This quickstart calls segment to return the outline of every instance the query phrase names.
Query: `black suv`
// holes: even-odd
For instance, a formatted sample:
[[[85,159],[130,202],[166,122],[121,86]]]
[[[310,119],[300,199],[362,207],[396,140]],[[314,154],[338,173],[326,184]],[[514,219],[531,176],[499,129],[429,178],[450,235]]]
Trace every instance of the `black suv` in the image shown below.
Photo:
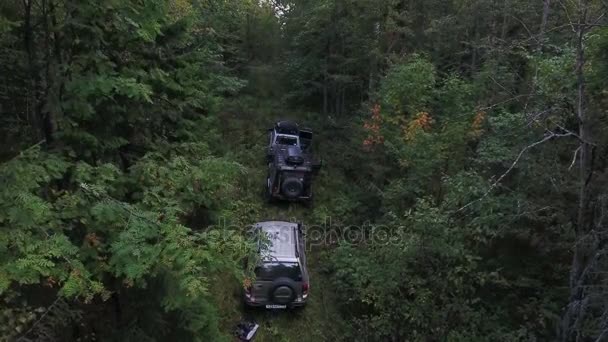
[[[301,128],[293,121],[277,121],[274,126],[268,130],[268,145],[266,153],[266,159],[268,170],[265,188],[265,196],[268,201],[275,199],[311,202],[313,197],[312,186],[312,179],[321,167],[320,163],[314,162],[311,150],[313,132],[309,129]]]

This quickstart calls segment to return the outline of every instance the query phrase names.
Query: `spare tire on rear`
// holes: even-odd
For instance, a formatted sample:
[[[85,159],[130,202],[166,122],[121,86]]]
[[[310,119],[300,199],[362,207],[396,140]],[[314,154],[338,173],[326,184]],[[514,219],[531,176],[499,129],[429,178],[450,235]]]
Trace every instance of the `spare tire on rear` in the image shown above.
[[[303,187],[302,181],[299,179],[295,177],[289,177],[284,180],[283,181],[281,188],[282,192],[286,197],[294,199],[298,197],[302,193]]]
[[[295,283],[291,279],[287,278],[279,278],[274,281],[269,296],[272,302],[277,304],[286,305],[292,302],[296,298]]]

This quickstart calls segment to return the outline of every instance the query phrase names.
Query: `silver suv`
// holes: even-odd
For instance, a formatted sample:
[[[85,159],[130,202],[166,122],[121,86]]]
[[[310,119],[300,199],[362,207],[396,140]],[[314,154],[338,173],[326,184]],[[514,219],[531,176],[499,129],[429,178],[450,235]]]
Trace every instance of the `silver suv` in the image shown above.
[[[305,306],[309,292],[309,276],[306,265],[305,246],[301,224],[281,221],[266,221],[254,224],[253,229],[255,236],[263,236],[265,239],[259,239],[259,260],[255,266],[255,280],[245,286],[244,301],[249,306],[273,309],[281,309]],[[268,242],[265,245],[262,241]]]

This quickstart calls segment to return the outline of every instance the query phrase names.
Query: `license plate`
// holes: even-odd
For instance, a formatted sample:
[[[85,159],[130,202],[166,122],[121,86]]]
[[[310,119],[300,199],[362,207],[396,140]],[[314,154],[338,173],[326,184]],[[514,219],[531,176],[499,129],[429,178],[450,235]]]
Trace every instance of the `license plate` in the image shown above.
[[[264,306],[268,309],[286,309],[287,307],[287,305],[282,305],[271,304]]]

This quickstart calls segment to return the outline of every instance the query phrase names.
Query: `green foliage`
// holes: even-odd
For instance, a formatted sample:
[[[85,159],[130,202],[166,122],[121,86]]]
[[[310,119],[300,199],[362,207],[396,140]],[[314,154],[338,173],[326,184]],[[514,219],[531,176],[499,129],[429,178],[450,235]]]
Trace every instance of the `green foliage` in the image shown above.
[[[340,300],[343,310],[357,329],[355,335],[372,340],[510,340],[545,338],[553,333],[551,328],[559,314],[559,301],[565,295],[563,287],[554,286],[563,282],[567,273],[567,258],[560,264],[553,263],[554,257],[566,253],[564,242],[571,238],[570,226],[562,215],[570,209],[558,197],[567,191],[571,176],[564,174],[560,148],[541,146],[517,159],[522,149],[543,135],[542,121],[526,123],[526,114],[507,110],[509,102],[480,110],[478,88],[480,83],[455,74],[439,75],[430,61],[419,56],[412,56],[389,69],[377,92],[382,116],[378,124],[383,143],[371,146],[375,155],[384,154],[395,173],[387,172],[378,189],[382,215],[365,230],[371,239],[361,244],[342,243],[333,258],[334,286],[341,289]],[[549,84],[552,61],[543,61],[535,80],[540,88]],[[551,168],[558,179],[550,181],[538,172]],[[545,106],[553,97],[540,97],[534,105]],[[492,184],[505,172],[509,177],[499,184]],[[374,236],[389,236],[379,242]],[[366,129],[373,133],[373,125],[366,125]],[[559,90],[547,90],[551,96]],[[548,289],[543,294],[536,289]],[[522,303],[514,298],[525,298]],[[535,319],[522,320],[523,316]]]
[[[380,92],[382,95],[382,106],[388,111],[397,115],[404,113],[411,115],[425,110],[431,97],[431,92],[435,85],[435,68],[428,60],[414,55],[409,61],[397,65],[389,69],[387,76],[383,80]]]
[[[243,234],[244,226],[263,218],[296,219],[341,233],[356,225],[368,239],[360,241],[333,240],[309,252],[313,291],[307,311],[262,324],[259,340],[322,340],[487,341],[554,340],[555,323],[567,299],[566,286],[575,231],[580,181],[575,171],[582,159],[579,152],[575,44],[569,23],[578,11],[574,2],[559,6],[551,2],[466,0],[439,1],[361,0],[221,1],[217,0],[87,1],[43,0],[0,3],[0,281],[0,339],[51,337],[60,340],[226,340],[239,315],[237,294],[244,276],[241,260],[256,250]],[[315,181],[315,208],[263,205],[258,194],[266,171],[262,160],[265,130],[273,119],[292,117],[313,127],[324,167]],[[583,38],[585,53],[583,109],[588,112],[594,163],[591,194],[600,200],[604,186],[608,32],[601,17]],[[588,312],[584,325],[597,326],[599,312]],[[589,1],[589,16],[601,8],[600,1]],[[553,139],[535,144],[552,133]]]
[[[200,207],[219,213],[221,209],[228,206],[231,198],[237,193],[233,185],[239,177],[243,177],[243,168],[238,164],[227,159],[212,157],[206,144],[186,143],[167,147],[167,151],[161,150],[145,155],[131,169],[135,187],[143,187],[143,192],[137,192],[133,195],[139,197],[143,205],[170,215],[184,215],[193,211]]]
[[[33,149],[3,165],[0,171],[4,184],[0,199],[0,224],[10,227],[0,235],[2,261],[0,289],[4,292],[15,284],[46,284],[59,290],[59,295],[69,298],[78,297],[90,303],[97,295],[106,301],[113,289],[107,278],[119,279],[125,286],[146,288],[149,279],[161,276],[166,279],[166,291],[163,297],[163,305],[167,311],[180,310],[186,317],[183,328],[197,334],[219,337],[216,315],[208,291],[208,283],[215,273],[227,271],[239,276],[239,260],[249,252],[249,245],[237,232],[219,231],[194,232],[180,223],[180,215],[193,210],[194,205],[207,204],[212,210],[219,210],[224,202],[214,200],[231,194],[226,186],[238,173],[238,164],[212,159],[194,159],[198,164],[188,165],[188,158],[201,155],[205,147],[181,145],[179,149],[171,149],[165,153],[174,157],[161,168],[154,168],[161,154],[149,154],[134,166],[132,175],[123,174],[110,163],[96,167],[80,162],[71,172],[73,185],[61,190],[57,188],[56,182],[67,177],[69,160]],[[134,177],[142,194],[137,207],[111,198],[105,191],[116,191],[130,182],[125,183],[126,177]],[[235,169],[232,173],[226,172],[231,166]],[[161,179],[167,183],[158,187]],[[179,156],[176,151],[185,151]]]
[[[346,291],[341,292],[343,302],[352,305],[352,310],[363,315],[358,320],[359,332],[368,338],[377,340],[390,338],[424,340],[430,336],[445,336],[454,331],[464,332],[479,329],[476,325],[481,323],[475,316],[480,309],[479,301],[473,289],[492,275],[485,275],[478,270],[478,258],[465,248],[462,238],[457,229],[450,228],[447,215],[423,201],[419,203],[416,211],[410,216],[389,221],[381,227],[377,226],[371,230],[372,236],[382,230],[392,237],[386,241],[377,240],[362,253],[348,246],[343,246],[338,249],[335,259],[337,285]],[[404,225],[395,226],[398,222]]]
[[[25,13],[27,4],[2,5],[0,50],[25,82],[2,93],[0,111],[5,103],[32,127],[40,127],[35,116],[50,112],[51,124],[46,134],[51,134],[57,143],[28,149],[0,166],[0,227],[0,294],[15,297],[11,304],[27,299],[26,286],[37,292],[48,291],[74,306],[78,302],[83,303],[87,316],[104,325],[86,305],[108,306],[131,291],[147,293],[141,304],[154,308],[159,316],[181,315],[180,323],[167,333],[177,332],[198,340],[221,340],[226,336],[219,329],[216,302],[208,289],[219,274],[229,274],[234,281],[243,276],[239,261],[252,249],[239,232],[208,228],[222,217],[235,214],[234,202],[241,194],[237,184],[244,175],[244,167],[225,156],[216,115],[224,97],[234,94],[246,84],[223,67],[221,40],[216,34],[226,34],[244,18],[242,13],[224,28],[217,27],[214,34],[208,26],[209,21],[222,22],[225,12],[206,13],[203,8],[185,2],[145,1],[108,1],[78,3],[54,2],[49,12],[35,6]],[[107,337],[132,331],[140,336],[154,336],[154,326],[137,320],[137,313],[126,310],[125,327],[103,328]],[[40,101],[26,106],[17,101],[5,101],[4,95],[18,98],[23,89],[40,94],[26,101]],[[20,42],[22,30],[30,34],[32,49]],[[36,48],[49,45],[48,53],[37,53]],[[24,12],[35,25],[25,27]],[[27,130],[16,125],[16,131],[27,135]],[[38,327],[34,326],[28,336],[36,336]],[[11,59],[11,48],[21,59]],[[32,298],[33,306],[46,305]]]

